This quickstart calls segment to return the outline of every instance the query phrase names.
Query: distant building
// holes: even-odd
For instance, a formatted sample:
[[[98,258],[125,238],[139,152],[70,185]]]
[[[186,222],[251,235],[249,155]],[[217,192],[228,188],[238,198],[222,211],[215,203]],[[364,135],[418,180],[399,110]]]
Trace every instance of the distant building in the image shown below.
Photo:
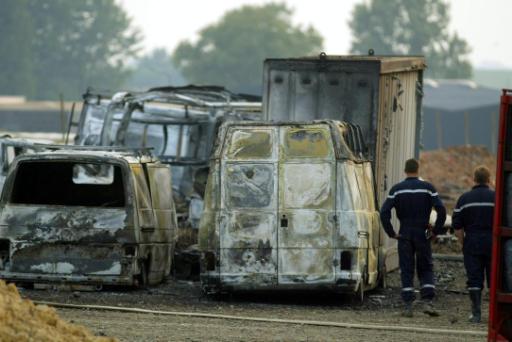
[[[47,101],[27,101],[23,96],[0,96],[0,133],[5,132],[30,132],[53,133],[63,133],[67,128],[67,123],[72,104],[71,102]],[[79,111],[82,103],[78,101],[75,110],[75,116]]]
[[[487,147],[491,152],[495,152],[497,142],[500,90],[479,86],[475,82],[466,80],[432,80],[426,79],[424,83],[423,114],[423,129],[422,140],[423,150],[430,150],[452,146],[467,145],[482,145]]]

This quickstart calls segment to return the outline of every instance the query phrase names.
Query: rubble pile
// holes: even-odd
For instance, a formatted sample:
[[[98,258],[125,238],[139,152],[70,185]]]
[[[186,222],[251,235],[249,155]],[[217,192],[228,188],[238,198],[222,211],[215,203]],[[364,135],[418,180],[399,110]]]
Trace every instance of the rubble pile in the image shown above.
[[[422,152],[420,156],[422,178],[434,184],[449,212],[451,213],[459,196],[464,192],[469,190],[473,185],[473,171],[476,166],[481,165],[488,167],[491,172],[491,183],[494,185],[496,161],[495,155],[491,154],[485,147],[479,146],[457,146],[444,149]]]
[[[96,337],[84,327],[66,322],[59,317],[54,309],[44,305],[35,305],[32,301],[21,298],[17,289],[13,284],[7,285],[4,281],[0,280],[0,341],[8,342],[21,341],[57,341],[68,342],[79,341],[110,342],[117,341],[116,339],[104,337]]]

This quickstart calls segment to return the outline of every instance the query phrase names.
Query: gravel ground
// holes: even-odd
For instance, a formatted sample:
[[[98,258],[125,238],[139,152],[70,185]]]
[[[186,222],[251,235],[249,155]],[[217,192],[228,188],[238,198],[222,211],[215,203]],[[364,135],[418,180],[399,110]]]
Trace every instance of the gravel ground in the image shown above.
[[[355,323],[408,326],[435,328],[486,331],[486,324],[473,325],[468,323],[469,301],[465,292],[465,277],[461,261],[435,261],[438,284],[436,306],[441,313],[441,317],[430,317],[423,315],[418,307],[412,319],[400,317],[401,304],[400,297],[399,272],[391,272],[388,277],[388,288],[369,291],[363,303],[351,296],[326,293],[279,293],[237,294],[219,299],[203,296],[197,282],[170,281],[157,287],[146,290],[113,289],[100,292],[72,292],[45,290],[22,290],[22,295],[31,299],[78,304],[92,304],[144,308],[157,310],[198,312],[256,317]],[[122,341],[202,341],[206,340],[225,341],[323,341],[327,340],[358,341],[365,340],[376,341],[484,341],[483,336],[441,335],[404,332],[366,330],[227,320],[154,315],[92,310],[58,309],[63,317],[88,327],[97,334],[117,337]],[[488,297],[484,294],[483,321],[487,320]]]

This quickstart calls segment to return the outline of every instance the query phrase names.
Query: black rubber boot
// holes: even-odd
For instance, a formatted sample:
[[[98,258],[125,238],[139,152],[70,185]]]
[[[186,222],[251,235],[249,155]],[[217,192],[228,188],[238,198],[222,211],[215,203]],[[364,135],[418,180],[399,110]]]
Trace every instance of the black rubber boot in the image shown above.
[[[423,313],[432,317],[437,317],[440,315],[439,313],[434,307],[432,300],[425,300],[423,304]]]
[[[481,290],[471,290],[470,289],[469,294],[471,301],[471,311],[472,313],[469,319],[469,322],[474,323],[480,323],[481,321]]]
[[[401,314],[403,317],[407,317],[409,318],[413,317],[412,302],[406,302],[405,301],[403,310]]]

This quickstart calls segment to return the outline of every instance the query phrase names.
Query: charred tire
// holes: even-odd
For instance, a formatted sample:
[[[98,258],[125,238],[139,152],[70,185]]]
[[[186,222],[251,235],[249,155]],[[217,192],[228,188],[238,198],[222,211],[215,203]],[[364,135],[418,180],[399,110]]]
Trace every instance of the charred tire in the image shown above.
[[[136,276],[137,283],[137,287],[143,289],[147,288],[149,284],[149,277],[148,273],[149,269],[148,265],[148,261],[144,259],[143,259],[139,261],[139,267],[140,271],[139,275]]]
[[[365,289],[364,284],[365,283],[361,282],[358,289],[357,294],[360,305],[364,303]]]
[[[387,288],[387,273],[385,265],[380,269],[378,283],[378,287],[383,288],[383,289]]]
[[[368,284],[369,279],[368,266],[366,265],[364,265],[362,275],[362,283],[364,284]]]

